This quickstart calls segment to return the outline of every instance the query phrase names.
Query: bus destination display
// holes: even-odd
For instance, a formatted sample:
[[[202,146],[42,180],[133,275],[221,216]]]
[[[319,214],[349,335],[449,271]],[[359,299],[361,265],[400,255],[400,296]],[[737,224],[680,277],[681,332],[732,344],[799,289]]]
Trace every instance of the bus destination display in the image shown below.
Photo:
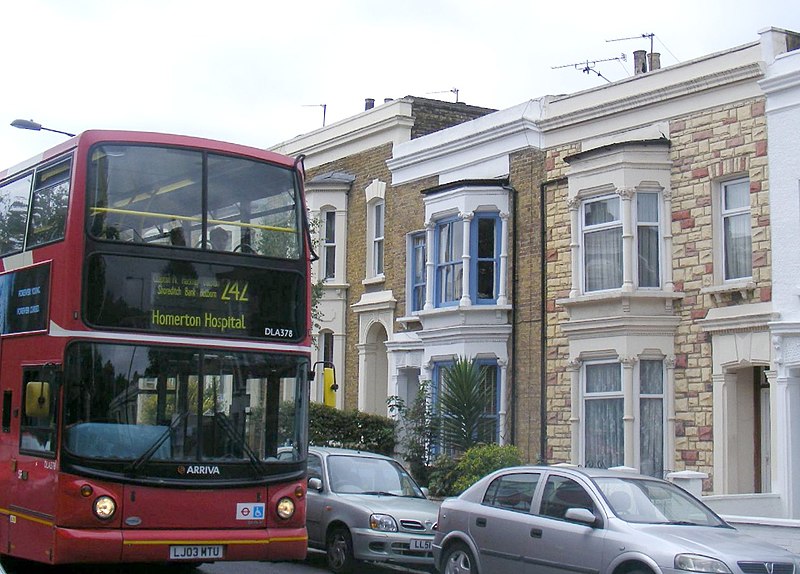
[[[150,331],[242,337],[257,339],[297,340],[303,336],[306,328],[304,322],[305,294],[299,274],[290,271],[280,272],[218,265],[95,254],[90,260],[88,281],[87,320],[92,325]]]

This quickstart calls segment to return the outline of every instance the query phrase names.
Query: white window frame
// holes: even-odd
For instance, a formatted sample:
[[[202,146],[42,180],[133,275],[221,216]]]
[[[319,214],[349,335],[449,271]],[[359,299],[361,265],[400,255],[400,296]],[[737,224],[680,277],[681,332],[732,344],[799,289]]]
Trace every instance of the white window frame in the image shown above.
[[[428,248],[427,241],[427,234],[425,230],[417,230],[406,235],[407,249],[406,294],[406,313],[410,316],[418,313],[424,309],[427,293],[427,252]],[[421,255],[422,271],[421,281],[415,281],[417,259]],[[415,289],[422,288],[422,299],[418,308],[415,308],[414,303]],[[421,239],[421,245],[418,243]]]
[[[581,201],[580,210],[580,227],[582,254],[580,261],[582,293],[591,293],[621,289],[624,278],[624,260],[623,223],[624,217],[622,199],[619,194],[606,194],[586,198]],[[620,262],[619,274],[620,280],[618,285],[597,289],[588,289],[589,276],[587,268],[587,257],[589,256],[587,244],[587,235],[598,232],[611,230],[616,228],[620,230],[619,248],[622,255]],[[619,216],[615,221],[590,225],[586,225],[586,209],[588,205],[609,200],[616,200],[618,204]]]
[[[336,277],[336,221],[337,215],[335,210],[331,209],[326,209],[321,212],[322,227],[321,239],[322,245],[322,259],[320,267],[321,274],[323,281],[335,281]],[[331,267],[331,272],[329,275],[329,267]],[[332,230],[329,228],[332,222]]]
[[[642,400],[652,400],[659,399],[661,403],[661,447],[662,451],[661,474],[657,478],[664,478],[663,474],[667,469],[666,462],[667,436],[666,438],[667,420],[666,389],[667,383],[667,375],[664,357],[655,357],[641,356],[637,362],[634,387],[635,397],[635,431],[636,440],[635,451],[637,458],[637,468],[642,472],[646,470],[642,465],[643,438],[644,434],[642,427],[643,418],[642,413]],[[661,391],[657,393],[646,393],[642,391],[642,365],[644,361],[660,362],[661,382]]]
[[[384,278],[384,271],[385,245],[384,241],[385,217],[385,195],[386,183],[376,179],[365,189],[366,209],[366,275],[364,283],[382,282]]]
[[[719,276],[722,283],[749,281],[752,277],[752,204],[751,197],[748,191],[748,203],[746,207],[726,208],[726,192],[729,187],[745,183],[749,186],[749,177],[743,177],[720,182],[718,186],[717,201],[719,217],[717,223],[719,250]],[[726,260],[726,250],[727,246],[725,229],[727,220],[747,215],[750,222],[749,232],[750,244],[750,251],[746,255],[749,259],[750,274],[733,277],[728,277],[728,272]]]
[[[588,466],[592,463],[587,458],[588,438],[587,409],[587,403],[591,401],[608,400],[617,400],[622,401],[622,415],[619,422],[620,427],[619,430],[623,435],[623,440],[621,456],[624,458],[625,447],[624,440],[624,404],[625,404],[623,375],[621,362],[618,360],[599,360],[585,363],[582,368],[581,379],[581,408],[582,412],[581,421],[581,434],[582,438],[581,461],[584,466]],[[619,371],[619,380],[620,382],[618,390],[599,392],[588,392],[589,375],[588,372],[590,367],[601,365],[616,365]],[[603,429],[604,432],[608,429]]]
[[[659,289],[663,284],[663,258],[662,254],[664,253],[663,234],[661,230],[662,212],[663,203],[661,194],[655,191],[637,191],[635,197],[635,217],[636,221],[635,230],[636,235],[634,246],[634,277],[638,288],[645,289]],[[640,241],[642,237],[641,231],[646,228],[649,229],[655,229],[656,235],[657,249],[655,266],[657,274],[657,279],[654,285],[642,285],[640,267],[643,257],[640,248]],[[639,201],[644,196],[655,196],[657,204],[655,221],[644,221],[640,218]],[[623,252],[623,259],[625,255]]]

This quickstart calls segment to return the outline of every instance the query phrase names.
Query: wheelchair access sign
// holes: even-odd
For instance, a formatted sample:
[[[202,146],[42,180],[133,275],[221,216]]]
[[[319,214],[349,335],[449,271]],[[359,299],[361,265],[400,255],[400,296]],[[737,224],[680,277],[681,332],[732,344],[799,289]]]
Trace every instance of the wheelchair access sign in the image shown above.
[[[265,520],[265,503],[237,503],[236,516],[236,520]]]

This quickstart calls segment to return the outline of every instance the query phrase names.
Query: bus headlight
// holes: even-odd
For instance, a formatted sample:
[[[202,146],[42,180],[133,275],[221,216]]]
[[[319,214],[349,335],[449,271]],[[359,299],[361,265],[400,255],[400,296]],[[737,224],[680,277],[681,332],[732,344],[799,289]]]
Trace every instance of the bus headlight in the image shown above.
[[[94,501],[93,510],[97,517],[102,520],[107,520],[113,517],[116,510],[116,502],[109,496],[100,496]]]
[[[287,520],[293,516],[295,512],[295,504],[292,499],[287,497],[282,497],[278,502],[276,509],[278,516],[282,519]]]

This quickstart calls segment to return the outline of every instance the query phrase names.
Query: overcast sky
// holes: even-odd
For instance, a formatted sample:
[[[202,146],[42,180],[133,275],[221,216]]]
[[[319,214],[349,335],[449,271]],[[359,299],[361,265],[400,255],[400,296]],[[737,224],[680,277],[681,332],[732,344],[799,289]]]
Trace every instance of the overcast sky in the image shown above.
[[[291,0],[283,2],[268,0],[7,0],[0,2],[0,65],[0,170],[16,164],[65,139],[56,134],[15,129],[8,124],[15,118],[32,119],[48,127],[74,133],[93,128],[142,130],[189,134],[265,148],[322,126],[325,103],[327,125],[363,111],[365,98],[384,99],[411,95],[455,101],[457,88],[459,101],[500,110],[542,95],[574,92],[607,83],[602,76],[613,81],[632,75],[632,51],[651,48],[644,34],[655,33],[654,51],[660,53],[663,67],[757,40],[758,30],[771,26],[800,31],[799,0],[549,0]],[[590,73],[583,72],[586,61],[597,61]],[[614,60],[624,53],[628,61]]]

